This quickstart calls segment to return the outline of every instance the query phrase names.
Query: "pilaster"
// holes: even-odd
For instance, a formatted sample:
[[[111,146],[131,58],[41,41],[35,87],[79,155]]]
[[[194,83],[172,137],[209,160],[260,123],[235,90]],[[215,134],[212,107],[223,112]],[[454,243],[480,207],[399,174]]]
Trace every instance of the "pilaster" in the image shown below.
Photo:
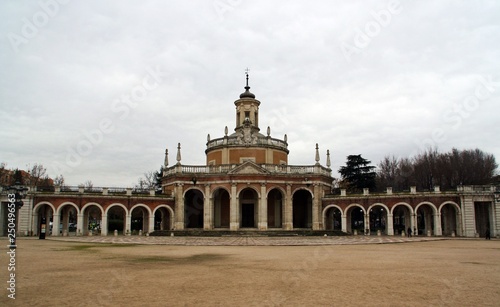
[[[205,184],[204,199],[204,230],[209,230],[213,228],[213,199],[210,194],[210,184]]]
[[[261,186],[259,202],[258,221],[258,229],[261,230],[267,230],[268,228],[267,213],[267,198],[266,187],[266,183],[262,183]]]
[[[292,230],[293,228],[293,220],[292,201],[291,184],[286,184],[285,208],[285,213],[283,227],[286,230]]]
[[[495,226],[497,227],[492,228],[493,231],[491,235],[496,237],[500,235],[500,199],[498,194],[497,194],[493,196],[495,197],[495,199],[493,203],[494,212],[494,216]]]
[[[183,188],[183,184],[180,183],[176,184],[176,185],[174,189],[175,201],[175,222],[174,229],[177,230],[183,230],[184,228],[184,209]]]
[[[463,210],[462,218],[463,224],[464,236],[469,237],[475,237],[476,229],[475,220],[474,203],[472,197],[472,195],[462,195],[461,200],[462,204],[461,205]]]
[[[320,185],[318,184],[314,184],[313,191],[314,193],[312,201],[312,229],[315,230],[321,230],[320,213],[320,208],[319,204],[320,196],[319,189]]]
[[[237,195],[237,185],[234,183],[232,183],[231,188],[231,193],[230,214],[230,230],[238,230],[239,228],[239,207]]]

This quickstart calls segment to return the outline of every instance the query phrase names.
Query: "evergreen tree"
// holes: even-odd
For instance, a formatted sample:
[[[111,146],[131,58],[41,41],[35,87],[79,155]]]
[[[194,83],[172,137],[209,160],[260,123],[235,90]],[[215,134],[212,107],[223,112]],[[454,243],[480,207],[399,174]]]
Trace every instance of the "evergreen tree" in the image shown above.
[[[161,190],[162,188],[162,184],[163,170],[163,166],[161,166],[159,171],[155,172],[155,184],[156,190]]]
[[[339,172],[341,174],[342,178],[350,192],[359,192],[364,188],[368,188],[372,191],[375,187],[375,183],[376,173],[374,170],[375,166],[368,165],[372,162],[361,157],[361,155],[349,155],[347,158],[346,166],[340,167]]]

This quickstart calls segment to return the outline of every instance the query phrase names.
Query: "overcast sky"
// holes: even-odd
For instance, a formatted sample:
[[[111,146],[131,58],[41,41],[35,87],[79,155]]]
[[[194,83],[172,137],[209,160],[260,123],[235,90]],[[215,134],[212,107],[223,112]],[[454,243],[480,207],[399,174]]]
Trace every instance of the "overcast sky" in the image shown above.
[[[182,165],[204,165],[207,134],[214,138],[223,137],[225,125],[232,131],[235,125],[235,101],[244,90],[246,67],[250,69],[250,89],[260,101],[260,127],[263,134],[270,125],[272,137],[279,138],[288,135],[290,165],[311,165],[315,163],[315,143],[319,144],[322,165],[326,165],[326,149],[330,150],[334,176],[349,154],[361,154],[375,165],[386,155],[412,156],[432,145],[443,152],[455,147],[461,149],[477,148],[500,157],[499,127],[500,79],[500,1],[245,1],[239,0],[171,1],[95,1],[41,0],[37,1],[2,1],[0,5],[0,105],[0,162],[7,162],[7,167],[24,169],[35,163],[43,164],[52,178],[63,173],[67,184],[77,185],[91,179],[95,186],[133,186],[144,172],[158,169],[163,164],[165,148],[169,149],[170,166],[175,164],[177,142],[182,145]]]

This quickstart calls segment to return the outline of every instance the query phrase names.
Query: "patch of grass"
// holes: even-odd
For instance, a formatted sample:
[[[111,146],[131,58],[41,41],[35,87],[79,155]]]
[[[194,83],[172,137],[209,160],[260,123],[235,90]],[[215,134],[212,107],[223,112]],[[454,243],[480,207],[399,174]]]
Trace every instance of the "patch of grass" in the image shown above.
[[[128,261],[136,263],[148,263],[167,262],[172,262],[178,260],[179,258],[170,257],[162,256],[149,256],[147,257],[136,257],[131,259],[127,259]]]
[[[127,261],[135,263],[148,263],[165,262],[169,262],[177,264],[190,264],[203,262],[208,261],[217,261],[226,257],[220,254],[219,254],[198,254],[185,257],[180,257],[158,256],[136,257],[126,259]]]
[[[77,244],[69,246],[63,249],[54,249],[57,251],[86,251],[93,248],[100,248],[129,247],[135,247],[138,245],[134,244],[120,244],[107,243],[103,244],[84,244],[86,245]]]
[[[68,246],[66,249],[62,249],[59,251],[86,251],[90,249],[91,248],[96,247],[96,245],[76,245],[72,246]]]

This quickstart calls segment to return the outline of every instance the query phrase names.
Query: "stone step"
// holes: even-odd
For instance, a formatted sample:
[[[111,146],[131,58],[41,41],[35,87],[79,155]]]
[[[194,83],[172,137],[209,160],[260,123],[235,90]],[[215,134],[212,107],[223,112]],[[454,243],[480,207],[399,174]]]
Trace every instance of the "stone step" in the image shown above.
[[[225,230],[213,230],[194,229],[190,230],[158,230],[151,233],[150,236],[189,236],[212,237],[242,237],[246,236],[257,237],[267,237],[290,236],[324,236],[325,234],[328,236],[343,236],[348,235],[340,231],[322,230],[292,230],[288,231],[284,230],[268,230],[264,231],[254,230],[239,230],[235,231]]]

